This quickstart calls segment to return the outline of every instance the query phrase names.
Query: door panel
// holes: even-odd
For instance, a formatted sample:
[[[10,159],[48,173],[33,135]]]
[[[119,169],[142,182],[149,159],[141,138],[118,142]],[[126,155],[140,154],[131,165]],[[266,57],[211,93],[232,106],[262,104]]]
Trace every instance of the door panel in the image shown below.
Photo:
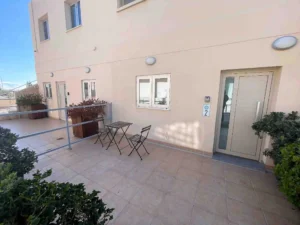
[[[252,128],[252,124],[261,118],[267,111],[268,103],[272,80],[272,72],[257,72],[253,73],[243,72],[240,73],[228,72],[223,73],[223,79],[220,92],[220,96],[218,124],[216,142],[216,151],[223,153],[242,157],[251,159],[258,160],[260,156],[262,140],[258,138]]]
[[[256,120],[262,116],[264,102],[266,94],[268,80],[268,76],[239,76],[239,86],[236,101],[235,118],[234,116],[232,138],[230,151],[244,155],[256,156],[259,139],[255,134],[251,126]]]
[[[62,83],[57,83],[58,102],[58,104],[59,108],[63,108],[67,106],[67,99],[66,88],[66,84],[61,82]],[[61,120],[65,120],[65,112],[64,110],[60,110],[59,113],[59,117]]]

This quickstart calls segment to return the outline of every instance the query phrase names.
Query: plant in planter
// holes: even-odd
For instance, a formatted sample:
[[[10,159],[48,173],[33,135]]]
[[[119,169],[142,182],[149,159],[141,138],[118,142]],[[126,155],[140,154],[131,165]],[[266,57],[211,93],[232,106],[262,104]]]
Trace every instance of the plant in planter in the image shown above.
[[[29,111],[33,111],[46,109],[47,108],[45,104],[43,104],[43,100],[44,100],[43,96],[40,94],[25,94],[20,96],[19,95],[16,99],[16,102],[19,107],[19,108],[23,108],[27,106],[29,107]],[[40,113],[36,113],[28,114],[29,119],[38,119],[47,117],[47,112],[42,112]]]
[[[103,115],[105,114],[104,109],[104,105],[100,105],[102,106],[97,106],[82,108],[77,108],[69,109],[68,111],[68,115],[72,120],[72,124],[74,124],[88,121],[95,120],[99,115]],[[98,133],[98,122],[93,122],[91,123],[90,123],[74,127],[73,128],[73,133],[75,137],[84,138]],[[86,100],[78,104],[72,104],[68,107],[87,106],[103,104],[106,104],[107,102],[102,100],[96,99],[89,99],[91,100]]]

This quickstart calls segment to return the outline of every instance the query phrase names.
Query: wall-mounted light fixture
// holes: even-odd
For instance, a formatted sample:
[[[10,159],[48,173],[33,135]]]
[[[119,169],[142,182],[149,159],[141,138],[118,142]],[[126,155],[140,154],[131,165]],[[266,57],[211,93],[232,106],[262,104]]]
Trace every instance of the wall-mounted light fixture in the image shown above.
[[[147,57],[145,61],[147,65],[154,65],[156,62],[156,58],[154,57]]]
[[[272,43],[272,47],[277,50],[284,50],[289,49],[293,47],[297,44],[297,38],[293,36],[284,36],[279,38],[278,38]]]
[[[90,73],[91,69],[88,67],[86,67],[85,70],[86,73]]]
[[[52,71],[50,74],[50,77],[54,77],[54,73]]]

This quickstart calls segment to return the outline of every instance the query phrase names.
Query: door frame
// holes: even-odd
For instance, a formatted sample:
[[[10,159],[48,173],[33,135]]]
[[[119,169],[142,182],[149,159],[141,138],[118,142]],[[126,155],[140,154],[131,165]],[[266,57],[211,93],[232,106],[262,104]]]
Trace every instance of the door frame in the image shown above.
[[[56,82],[57,98],[58,109],[59,108],[65,108],[61,106],[61,100],[59,92],[60,91],[59,86],[59,85],[64,84],[65,86],[65,96],[67,99],[67,103],[68,101],[68,97],[67,93],[66,82],[64,81],[60,81]],[[65,120],[65,117],[61,118],[61,113],[60,111],[62,110],[59,110],[58,113],[58,118],[61,120]],[[67,107],[67,106],[68,105],[64,106]]]
[[[264,97],[263,109],[261,117],[267,114],[271,97],[271,93],[272,85],[274,78],[274,71],[267,70],[261,69],[263,70],[258,70],[252,71],[254,70],[232,71],[221,71],[221,78],[219,91],[219,98],[217,112],[216,129],[215,136],[214,151],[221,153],[240,157],[259,161],[261,157],[262,153],[262,149],[263,140],[258,138],[257,150],[257,154],[254,156],[248,155],[244,155],[227,150],[229,148],[223,149],[218,149],[221,127],[222,114],[224,95],[225,87],[225,83],[226,77],[235,77],[233,96],[237,96],[239,79],[235,79],[244,76],[268,76],[265,98]],[[229,123],[228,139],[227,146],[232,146],[231,145],[233,128],[233,123]],[[234,121],[235,112],[237,99],[236,98],[231,107],[235,110],[230,114],[230,121]]]

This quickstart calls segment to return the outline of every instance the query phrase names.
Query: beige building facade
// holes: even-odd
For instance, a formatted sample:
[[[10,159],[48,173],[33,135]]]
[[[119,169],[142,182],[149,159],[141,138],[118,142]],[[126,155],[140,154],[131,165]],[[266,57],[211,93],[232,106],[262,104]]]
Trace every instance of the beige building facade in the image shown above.
[[[261,140],[257,138],[251,128],[252,123],[271,111],[300,111],[300,44],[286,50],[276,50],[271,46],[275,40],[283,36],[291,36],[300,40],[300,2],[296,0],[247,0],[243,1],[235,0],[224,1],[218,0],[207,1],[191,0],[69,0],[32,0],[29,5],[38,84],[48,98],[49,108],[55,108],[94,97],[113,103],[113,121],[123,120],[134,124],[128,133],[138,133],[143,126],[152,125],[150,136],[152,140],[178,146],[201,154],[212,155],[215,151],[260,161],[270,165],[272,161],[263,156],[263,149],[271,144],[268,138]],[[61,114],[51,113],[52,117],[63,118]],[[151,64],[154,57],[156,61],[153,65],[145,64],[147,58]]]

